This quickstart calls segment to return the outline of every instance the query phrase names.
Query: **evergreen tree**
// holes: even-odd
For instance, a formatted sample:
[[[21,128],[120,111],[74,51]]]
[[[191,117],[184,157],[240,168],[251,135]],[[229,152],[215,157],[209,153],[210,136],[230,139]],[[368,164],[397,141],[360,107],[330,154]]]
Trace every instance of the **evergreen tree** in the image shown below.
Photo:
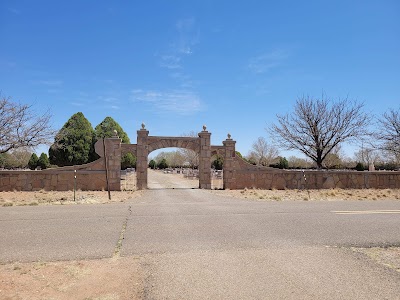
[[[279,158],[278,167],[280,169],[287,169],[288,167],[288,161],[285,157],[281,157]]]
[[[114,130],[116,130],[119,137],[122,141],[122,143],[130,143],[130,140],[127,134],[122,128],[114,119],[110,117],[106,117],[102,122],[95,127],[95,131],[96,141],[102,138],[110,138],[114,136]]]
[[[128,168],[131,168],[136,167],[136,158],[132,153],[128,153],[124,155],[121,160],[121,169],[124,170]]]
[[[214,160],[212,162],[211,167],[217,170],[222,170],[223,168],[223,164],[224,160],[222,156],[218,155],[216,155]]]
[[[55,141],[49,150],[50,162],[59,166],[65,166],[79,164],[84,164],[94,160],[94,131],[90,122],[85,117],[82,112],[78,112],[69,119],[55,137]]]
[[[160,169],[164,169],[168,168],[168,166],[167,162],[165,158],[164,158],[158,163],[157,167]]]
[[[43,153],[42,153],[39,158],[37,162],[37,165],[42,169],[48,169],[46,168],[50,167],[50,162],[48,157],[47,154]]]
[[[106,117],[102,122],[95,127],[95,141],[96,141],[102,138],[110,138],[114,136],[114,130],[116,130],[119,137],[123,141],[121,142],[129,144],[130,140],[126,132],[122,128],[114,119],[110,117]],[[136,157],[130,153],[126,153],[121,159],[121,169],[131,168],[136,167]]]
[[[150,159],[149,166],[151,169],[155,169],[156,167],[156,161],[152,159],[151,161]]]
[[[35,170],[38,165],[38,160],[39,160],[38,156],[34,153],[33,153],[30,158],[28,163],[28,167],[32,170]]]
[[[364,163],[358,162],[355,168],[355,170],[359,171],[363,171],[367,169],[366,168],[363,164]]]

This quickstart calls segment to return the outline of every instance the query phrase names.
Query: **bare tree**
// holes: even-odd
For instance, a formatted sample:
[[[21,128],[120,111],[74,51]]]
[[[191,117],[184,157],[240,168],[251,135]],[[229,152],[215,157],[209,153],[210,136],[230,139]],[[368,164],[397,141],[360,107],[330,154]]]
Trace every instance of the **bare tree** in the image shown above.
[[[1,155],[3,156],[3,160],[4,161],[0,162],[0,166],[9,169],[22,168],[26,168],[28,164],[30,158],[32,154],[28,149],[24,148],[17,148],[19,149],[14,149],[6,153],[0,154]]]
[[[380,148],[388,152],[394,156],[398,161],[400,157],[400,108],[397,110],[391,109],[382,115],[384,116],[379,121],[379,130],[376,135],[377,138],[382,144]]]
[[[313,163],[307,159],[299,158],[295,156],[290,156],[288,159],[288,164],[289,168],[300,169],[307,169],[312,167],[313,165]]]
[[[276,143],[289,150],[299,150],[316,163],[318,168],[322,168],[323,162],[327,156],[336,147],[344,142],[349,142],[362,137],[368,134],[367,128],[370,118],[362,110],[364,105],[347,99],[337,101],[333,102],[323,97],[320,99],[313,99],[307,96],[297,99],[293,114],[277,115],[278,120],[278,124],[273,124],[269,131]]]
[[[170,152],[161,152],[154,158],[153,158],[158,165],[160,163],[162,159],[165,159],[169,167],[180,167],[184,165],[185,160],[180,151],[172,151]]]
[[[250,152],[248,156],[249,160],[253,161],[258,165],[262,165],[267,166],[271,164],[277,158],[279,153],[278,152],[277,148],[272,145],[268,144],[265,138],[263,137],[259,137],[252,145],[252,149]]]
[[[372,164],[376,164],[376,163],[380,158],[379,153],[375,150],[371,148],[364,148],[364,147],[358,151],[354,153],[354,157],[357,162],[361,162],[364,166],[368,166]]]
[[[199,163],[199,154],[193,150],[187,149],[181,148],[183,149],[179,149],[179,151],[182,155],[184,157],[185,163],[187,163],[193,168],[198,167]],[[191,132],[182,134],[183,137],[198,137],[198,134],[194,131],[189,131]]]
[[[343,151],[342,153],[341,146],[339,145],[333,149],[332,150],[326,157],[323,164],[327,169],[338,169],[343,167],[343,163],[342,159],[344,156]]]
[[[49,124],[51,116],[48,111],[42,115],[36,116],[32,110],[32,106],[12,102],[10,98],[2,97],[0,100],[0,153],[5,153],[13,149],[24,147],[34,147],[43,144],[47,144],[54,137],[54,133]]]

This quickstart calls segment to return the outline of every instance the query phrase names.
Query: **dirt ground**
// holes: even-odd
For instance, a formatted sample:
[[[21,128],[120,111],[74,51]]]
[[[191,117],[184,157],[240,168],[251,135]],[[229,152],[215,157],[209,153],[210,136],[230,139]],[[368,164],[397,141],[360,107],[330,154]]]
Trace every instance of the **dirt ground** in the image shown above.
[[[34,300],[54,299],[67,300],[71,299],[100,300],[122,300],[141,299],[143,290],[142,278],[139,266],[138,259],[133,257],[125,257],[109,259],[56,262],[12,263],[13,264],[0,265],[0,299],[5,300],[25,299]]]
[[[144,298],[143,280],[138,257],[116,257],[108,259],[71,261],[19,263],[0,264],[0,300],[41,299],[58,299],[113,300],[140,299]],[[379,200],[383,199],[400,200],[400,190],[342,190],[338,189],[326,190],[267,190],[245,189],[243,190],[213,190],[209,192],[221,196],[245,199],[249,201],[342,201]],[[107,191],[76,191],[74,202],[74,191],[58,192],[39,191],[35,192],[0,192],[0,209],[5,209],[9,206],[32,205],[71,205],[99,203],[124,202],[142,195],[142,191],[127,190],[119,192],[111,192],[111,200],[109,200]],[[400,248],[396,247],[381,248],[375,247],[373,248],[352,248],[356,252],[361,253],[369,259],[400,272]],[[187,180],[193,181],[178,174],[166,174],[166,182],[179,181],[181,185]],[[213,182],[214,187],[219,188],[223,183],[217,180]],[[125,181],[123,187],[129,186],[129,182]]]

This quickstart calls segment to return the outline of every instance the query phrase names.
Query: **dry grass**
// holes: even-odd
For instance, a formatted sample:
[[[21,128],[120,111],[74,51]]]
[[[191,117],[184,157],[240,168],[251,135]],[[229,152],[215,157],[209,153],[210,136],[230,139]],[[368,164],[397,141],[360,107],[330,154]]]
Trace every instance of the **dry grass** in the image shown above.
[[[55,205],[73,205],[80,204],[103,203],[125,202],[130,199],[135,198],[141,195],[141,191],[115,191],[111,192],[111,200],[109,200],[107,191],[76,191],[74,202],[74,191],[48,191],[40,190],[42,191],[26,192],[19,191],[9,192],[0,192],[0,207],[17,206]]]
[[[273,190],[245,189],[241,190],[219,190],[213,191],[213,193],[224,196],[239,198],[262,201],[348,201],[371,200],[400,200],[400,189],[387,189],[383,190],[373,189],[339,189],[317,190],[279,190],[271,189]]]

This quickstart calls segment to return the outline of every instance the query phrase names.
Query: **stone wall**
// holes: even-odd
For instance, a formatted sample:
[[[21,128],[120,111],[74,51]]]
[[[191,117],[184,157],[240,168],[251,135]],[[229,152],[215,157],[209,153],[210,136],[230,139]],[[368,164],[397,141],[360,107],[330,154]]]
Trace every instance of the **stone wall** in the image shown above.
[[[0,171],[0,191],[29,191],[46,190],[59,191],[74,190],[74,179],[75,173],[73,169],[65,169],[61,170],[57,169],[47,169],[49,170],[35,171]],[[107,188],[106,179],[104,170],[89,170],[77,168],[76,177],[76,188],[82,190],[106,190]]]
[[[110,190],[120,190],[120,174],[121,152],[121,140],[118,138],[109,138],[111,139],[100,140],[96,143],[95,148],[96,152],[101,158],[91,163],[83,165],[55,168],[38,171],[0,171],[0,191],[26,191],[49,190],[58,191],[73,190],[75,182],[74,177],[76,174],[76,188],[82,190],[105,190],[109,187]],[[106,173],[106,161],[108,168]],[[107,176],[109,184],[107,185]]]
[[[282,170],[264,167],[259,167],[249,164],[239,157],[235,157],[230,159],[231,166],[228,174],[224,174],[224,189],[242,189],[247,188],[270,189],[326,189],[337,188],[348,189],[352,188],[356,189],[373,188],[377,189],[400,188],[400,172],[386,171],[357,171],[309,170],[305,171],[295,170]],[[232,151],[229,155],[232,155]]]
[[[103,140],[99,140],[95,146],[96,152],[101,158],[90,164],[37,171],[0,171],[0,191],[10,191],[59,190],[59,191],[74,189],[74,176],[77,175],[76,188],[82,190],[107,190],[116,191],[121,189],[121,174],[120,167],[122,154],[130,152],[137,156],[137,189],[147,189],[147,159],[150,152],[157,149],[167,147],[180,147],[194,150],[199,153],[199,182],[200,188],[211,189],[211,176],[210,167],[212,154],[218,154],[224,156],[223,188],[228,189],[257,188],[262,189],[292,189],[369,188],[383,189],[388,188],[400,188],[400,172],[366,171],[362,172],[352,171],[309,171],[281,170],[272,168],[260,167],[249,164],[236,155],[235,148],[236,141],[232,140],[230,134],[221,146],[211,146],[210,141],[211,134],[203,126],[203,131],[198,134],[199,137],[156,137],[150,136],[143,123],[142,129],[138,130],[137,144],[121,144],[121,140],[117,136]]]

